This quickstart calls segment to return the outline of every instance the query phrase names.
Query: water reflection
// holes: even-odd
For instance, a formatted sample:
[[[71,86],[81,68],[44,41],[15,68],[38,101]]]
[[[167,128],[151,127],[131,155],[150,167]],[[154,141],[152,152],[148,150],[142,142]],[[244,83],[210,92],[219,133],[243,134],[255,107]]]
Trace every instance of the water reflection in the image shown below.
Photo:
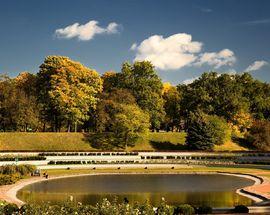
[[[183,203],[188,203],[194,205],[210,205],[214,207],[219,207],[232,206],[240,204],[248,205],[253,204],[251,200],[235,193],[235,189],[242,187],[249,186],[253,184],[252,180],[232,176],[216,175],[195,175],[185,174],[183,175],[157,174],[155,175],[110,175],[88,176],[60,179],[38,183],[27,186],[18,192],[18,197],[27,202],[32,203],[40,203],[49,201],[52,203],[57,203],[67,201],[70,195],[74,196],[74,201],[81,202],[87,204],[94,204],[105,197],[112,201],[116,195],[120,203],[126,197],[131,203],[138,202],[144,202],[147,200],[154,205],[158,205],[163,196],[169,204],[175,205]]]

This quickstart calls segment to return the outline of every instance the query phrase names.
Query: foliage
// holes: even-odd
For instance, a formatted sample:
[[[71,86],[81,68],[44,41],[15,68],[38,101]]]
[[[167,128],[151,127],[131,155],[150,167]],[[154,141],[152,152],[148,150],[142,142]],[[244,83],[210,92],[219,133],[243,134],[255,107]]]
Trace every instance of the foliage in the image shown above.
[[[31,174],[35,169],[36,171],[36,167],[32,165],[27,165],[5,165],[0,167],[0,185],[14,184],[24,176]]]
[[[213,211],[212,207],[208,206],[201,206],[197,208],[196,211],[197,214],[212,214],[212,209]]]
[[[128,89],[132,93],[135,98],[137,103],[141,109],[149,113],[151,126],[154,129],[159,129],[164,117],[164,112],[162,94],[162,88],[163,88],[161,80],[156,73],[154,66],[150,62],[146,61],[136,62],[132,65],[129,63],[124,63],[122,67],[121,73],[117,73],[116,78],[116,87],[121,88]]]
[[[121,111],[121,104],[125,104],[136,105],[136,102],[134,97],[128,90],[124,89],[115,89],[108,92],[104,92],[100,95],[100,99],[97,105],[96,116],[96,128],[97,132],[110,132],[112,128],[112,123],[114,120],[115,115]]]
[[[174,213],[175,215],[179,215],[181,214],[186,215],[190,215],[195,214],[195,210],[191,205],[187,204],[182,204],[184,205],[180,205],[175,208]]]
[[[135,105],[122,105],[120,106],[121,110],[114,116],[114,120],[112,123],[112,131],[117,139],[119,141],[124,144],[126,150],[128,145],[133,145],[139,137],[146,133],[147,133],[149,126],[149,118],[148,114],[144,113],[140,108]]]
[[[160,215],[173,215],[174,211],[174,208],[172,206],[168,205],[167,204],[164,198],[163,197],[160,204],[157,208],[157,214]]]
[[[3,185],[8,185],[16,183],[17,181],[21,179],[21,176],[20,175],[16,173],[16,174],[5,175],[1,174],[0,175],[0,186]]]
[[[213,127],[210,127],[208,122],[206,118],[206,115],[201,112],[197,112],[199,113],[190,113],[190,120],[188,124],[187,130],[187,134],[186,143],[191,149],[202,150],[212,150],[214,146],[215,142],[215,140],[212,134],[213,133],[212,128]]]
[[[97,72],[88,68],[77,62],[75,62],[66,57],[56,56],[48,56],[40,67],[40,70],[38,74],[39,99],[43,106],[43,108],[46,118],[52,120],[55,125],[55,130],[61,129],[61,124],[63,121],[67,122],[68,131],[70,131],[72,123],[74,126],[74,130],[77,130],[77,123],[81,124],[85,120],[89,119],[88,112],[90,108],[95,108],[97,101],[97,95],[102,89],[102,82]]]
[[[220,145],[224,144],[226,140],[228,140],[227,141],[231,139],[231,133],[230,129],[228,125],[224,119],[219,117],[215,115],[209,115],[205,118],[207,118],[208,124],[211,129],[212,133],[211,133],[214,140],[214,144],[216,145]]]
[[[73,202],[67,202],[63,204],[59,205],[55,205],[44,203],[39,205],[37,204],[27,204],[23,206],[18,211],[18,208],[11,204],[0,206],[0,210],[3,208],[9,208],[9,212],[13,211],[15,212],[10,214],[15,214],[18,212],[22,214],[41,215],[39,214],[56,215],[54,214],[61,215],[83,214],[85,215],[112,215],[110,214],[119,215],[139,215],[137,214],[146,215],[174,215],[174,207],[166,204],[164,198],[155,210],[154,206],[146,202],[142,204],[136,203],[133,205],[129,204],[128,202],[118,203],[116,199],[112,201],[107,200],[106,198],[99,202],[95,206],[88,205],[84,205],[79,203],[77,204]],[[187,206],[186,205],[182,206],[179,207],[184,208]],[[183,213],[186,214],[193,214],[191,213]]]
[[[36,167],[32,165],[25,164],[23,165],[6,165],[0,166],[0,174],[9,175],[13,174],[17,174],[17,173],[22,176],[24,176],[31,173],[35,170],[36,170]]]
[[[216,145],[220,145],[224,143],[226,139],[230,138],[230,131],[228,126],[225,120],[217,116],[212,115],[214,116],[207,115],[200,111],[196,112],[198,113],[190,113],[190,120],[187,127],[187,137],[186,142],[189,147],[193,149],[202,150],[212,150],[215,144]]]
[[[7,131],[17,130],[22,131],[34,131],[39,128],[40,118],[39,116],[40,112],[39,105],[37,104],[36,93],[35,89],[36,77],[30,73],[24,72],[14,79],[4,76],[0,77],[0,130]]]
[[[3,210],[5,215],[12,215],[17,213],[18,211],[19,213],[19,209],[17,205],[15,204],[10,204],[12,203],[5,205],[3,208]]]
[[[249,134],[246,135],[246,137],[249,143],[257,149],[262,150],[269,150],[270,148],[270,122],[266,120],[258,120],[256,121],[255,121],[250,129]]]
[[[176,127],[179,131],[181,127],[180,125],[181,121],[180,110],[180,101],[181,97],[179,92],[176,87],[171,86],[167,84],[165,85],[164,83],[163,88],[163,93],[164,105],[165,113],[166,113],[164,122],[166,130],[168,131],[169,130],[174,131],[174,130]]]
[[[240,129],[244,130],[248,128],[253,117],[259,119],[269,119],[270,103],[270,85],[253,79],[251,75],[246,73],[239,75],[219,74],[215,72],[208,73],[204,73],[199,79],[188,85],[178,85],[178,90],[182,96],[180,103],[181,109],[181,115],[187,119],[189,112],[194,112],[201,110],[207,114],[212,115],[216,115],[224,118],[229,122],[239,125]]]

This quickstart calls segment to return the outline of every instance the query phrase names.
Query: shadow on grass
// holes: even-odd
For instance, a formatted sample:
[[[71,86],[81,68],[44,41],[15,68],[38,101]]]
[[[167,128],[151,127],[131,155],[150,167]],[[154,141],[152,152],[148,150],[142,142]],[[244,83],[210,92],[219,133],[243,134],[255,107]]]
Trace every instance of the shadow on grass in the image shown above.
[[[89,143],[92,148],[103,150],[110,150],[123,149],[123,148],[120,143],[116,138],[114,138],[112,133],[92,133],[88,134],[86,133],[84,134],[84,138],[83,140],[88,143]]]
[[[177,143],[179,144],[174,144],[168,141],[162,141],[164,142],[156,141],[150,141],[151,146],[156,150],[163,151],[171,151],[176,150],[174,151],[180,150],[178,151],[182,150],[186,150],[188,149],[187,145],[181,144]]]
[[[246,138],[238,137],[233,136],[232,139],[232,141],[239,145],[240,146],[246,148],[250,150],[255,150],[257,149],[253,146],[252,145]]]

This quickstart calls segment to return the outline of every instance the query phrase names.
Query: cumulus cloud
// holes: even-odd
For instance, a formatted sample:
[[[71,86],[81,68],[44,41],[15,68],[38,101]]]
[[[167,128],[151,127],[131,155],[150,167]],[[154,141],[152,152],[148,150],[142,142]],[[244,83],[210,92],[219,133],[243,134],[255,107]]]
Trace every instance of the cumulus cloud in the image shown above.
[[[198,61],[193,65],[199,66],[203,66],[201,65],[207,64],[214,67],[216,69],[217,69],[223,66],[228,65],[226,66],[231,66],[235,63],[236,59],[234,52],[228,49],[224,49],[219,52],[208,52],[200,54]]]
[[[109,23],[107,27],[103,28],[98,25],[98,21],[92,20],[84,24],[74,23],[74,24],[55,30],[55,34],[58,38],[62,38],[69,39],[77,37],[80,41],[81,40],[85,41],[93,39],[94,36],[98,34],[114,34],[118,32],[119,25],[115,22]]]
[[[130,49],[135,51],[135,56],[134,61],[146,60],[150,61],[155,65],[157,69],[164,70],[173,70],[180,69],[186,66],[201,66],[206,64],[215,68],[218,68],[225,65],[230,66],[236,61],[233,51],[228,49],[224,49],[219,52],[211,52],[201,53],[202,49],[203,43],[198,41],[193,41],[191,34],[182,33],[178,33],[165,38],[161,35],[154,35],[144,40],[139,44],[133,43]]]
[[[254,62],[250,65],[249,65],[245,71],[251,72],[252,71],[256,71],[262,68],[262,67],[267,65],[268,63],[268,62],[261,60],[263,61],[256,61]]]
[[[175,34],[166,38],[160,35],[154,35],[148,38],[143,41],[138,45],[135,43],[131,46],[131,50],[133,50],[136,52],[135,61],[146,60],[151,61],[158,69],[165,70],[179,69],[194,62],[197,58],[196,53],[200,52],[202,47],[202,42],[192,41],[192,36],[188,34],[182,33],[178,33],[180,34]]]

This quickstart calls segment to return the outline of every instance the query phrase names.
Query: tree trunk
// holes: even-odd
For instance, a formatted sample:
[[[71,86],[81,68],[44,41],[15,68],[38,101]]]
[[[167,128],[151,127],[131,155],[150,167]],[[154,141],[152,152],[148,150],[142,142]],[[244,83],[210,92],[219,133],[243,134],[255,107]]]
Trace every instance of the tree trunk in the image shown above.
[[[68,131],[66,132],[70,132],[71,128],[70,122],[68,122]]]
[[[125,137],[125,150],[127,153],[128,141],[128,134],[126,132]]]
[[[74,130],[76,133],[77,131],[77,121],[75,121]]]

